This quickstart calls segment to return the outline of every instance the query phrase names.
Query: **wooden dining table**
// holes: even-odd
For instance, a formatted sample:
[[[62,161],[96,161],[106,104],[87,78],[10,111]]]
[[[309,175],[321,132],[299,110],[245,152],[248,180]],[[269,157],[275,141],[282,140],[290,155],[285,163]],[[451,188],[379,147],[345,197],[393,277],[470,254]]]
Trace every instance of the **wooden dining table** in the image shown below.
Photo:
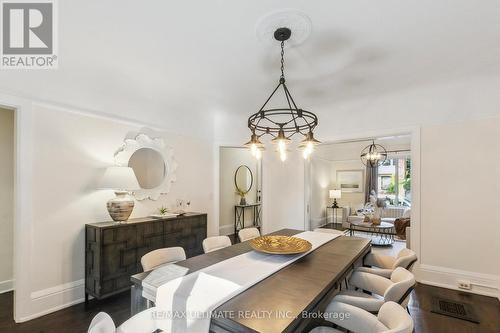
[[[342,282],[355,267],[362,264],[362,259],[371,249],[370,240],[363,238],[343,236],[339,236],[237,295],[224,303],[214,310],[210,325],[210,332],[218,333],[227,332],[247,333],[252,332],[272,333],[285,332],[304,332],[313,322],[318,320],[318,314],[325,309],[331,299],[339,290]],[[242,242],[219,250],[187,259],[176,263],[176,265],[187,268],[187,275],[225,260],[253,250],[247,242]],[[142,283],[152,271],[136,274],[131,277],[132,284],[131,311],[133,315],[147,308],[148,301],[155,302],[154,295],[143,295]],[[304,231],[289,229],[283,229],[270,234],[292,236]]]

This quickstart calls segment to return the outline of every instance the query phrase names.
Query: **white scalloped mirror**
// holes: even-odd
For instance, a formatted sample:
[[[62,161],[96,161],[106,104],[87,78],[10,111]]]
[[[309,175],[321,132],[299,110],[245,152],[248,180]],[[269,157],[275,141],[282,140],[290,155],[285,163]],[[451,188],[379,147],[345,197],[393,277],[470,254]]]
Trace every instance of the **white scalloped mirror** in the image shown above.
[[[162,138],[152,138],[145,134],[139,134],[133,139],[125,139],[124,144],[115,154],[115,163],[118,165],[131,167],[135,173],[141,189],[134,191],[134,195],[137,200],[142,200],[146,199],[157,200],[161,195],[169,192],[171,185],[176,179],[175,171],[177,166],[173,156],[173,149],[167,146]]]

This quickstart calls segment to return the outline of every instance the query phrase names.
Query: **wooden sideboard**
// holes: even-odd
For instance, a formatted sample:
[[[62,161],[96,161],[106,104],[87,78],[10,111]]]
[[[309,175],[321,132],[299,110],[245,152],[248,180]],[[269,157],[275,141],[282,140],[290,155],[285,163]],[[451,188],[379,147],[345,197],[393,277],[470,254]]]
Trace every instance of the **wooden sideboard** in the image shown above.
[[[88,301],[88,295],[101,299],[127,290],[131,287],[130,276],[142,271],[140,260],[143,255],[158,248],[179,246],[184,248],[188,258],[198,255],[203,253],[202,242],[207,236],[207,214],[193,213],[188,213],[174,218],[163,219],[145,218],[131,219],[125,223],[107,222],[87,224],[85,230],[85,300]]]

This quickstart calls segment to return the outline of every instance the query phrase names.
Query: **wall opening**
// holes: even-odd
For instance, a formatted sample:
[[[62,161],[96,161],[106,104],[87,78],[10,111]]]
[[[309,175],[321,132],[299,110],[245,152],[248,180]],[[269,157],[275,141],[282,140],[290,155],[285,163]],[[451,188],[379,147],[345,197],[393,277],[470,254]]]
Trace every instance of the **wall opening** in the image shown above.
[[[260,204],[262,201],[262,192],[261,161],[252,156],[248,149],[236,147],[220,147],[219,156],[219,235],[231,235],[235,234],[235,220],[243,221],[243,216],[241,214],[244,208],[244,227],[252,227],[255,221],[262,227],[262,212]],[[241,198],[235,186],[235,173],[240,166],[246,166],[252,174],[246,173],[238,172],[237,182],[247,181],[249,185],[251,176],[252,185],[249,191],[245,195],[246,204],[250,207],[238,207],[241,203]],[[238,230],[242,225],[238,224]],[[260,206],[251,207],[256,204]]]
[[[14,256],[13,251],[14,247],[13,243],[14,237],[14,187],[15,149],[15,110],[0,107],[0,294],[7,293],[12,293],[14,289],[14,275],[13,268]]]

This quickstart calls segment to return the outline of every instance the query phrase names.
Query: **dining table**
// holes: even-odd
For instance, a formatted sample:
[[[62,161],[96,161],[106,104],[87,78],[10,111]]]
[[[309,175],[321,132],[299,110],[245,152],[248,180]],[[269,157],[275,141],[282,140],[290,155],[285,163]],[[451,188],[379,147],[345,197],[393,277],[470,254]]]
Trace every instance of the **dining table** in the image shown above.
[[[342,287],[342,284],[357,266],[361,266],[364,256],[371,251],[370,239],[342,235],[324,244],[218,306],[210,320],[210,332],[217,333],[230,332],[243,333],[258,332],[267,333],[290,332],[305,332],[316,322],[321,319],[321,313]],[[200,255],[175,263],[176,270],[182,270],[182,275],[190,274],[232,258],[254,250],[250,245],[250,241],[246,241],[208,253]],[[131,311],[132,315],[144,310],[156,301],[156,292],[144,290],[144,283],[157,269],[136,274],[131,277]],[[292,229],[283,229],[269,234],[272,235],[294,236],[304,231]]]

